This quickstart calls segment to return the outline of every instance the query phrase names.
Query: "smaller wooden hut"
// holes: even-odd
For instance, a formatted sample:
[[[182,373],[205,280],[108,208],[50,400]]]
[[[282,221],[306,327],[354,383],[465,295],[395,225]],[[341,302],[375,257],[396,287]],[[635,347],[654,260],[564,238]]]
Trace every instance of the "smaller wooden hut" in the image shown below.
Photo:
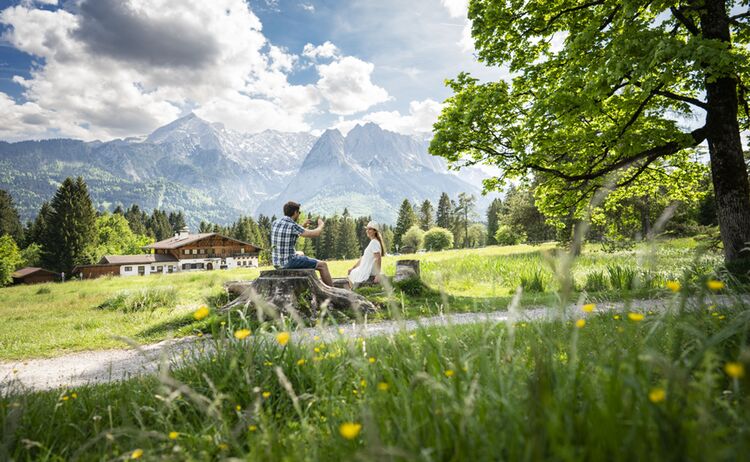
[[[61,281],[61,276],[60,274],[43,268],[35,267],[26,267],[12,273],[13,284],[31,284]]]

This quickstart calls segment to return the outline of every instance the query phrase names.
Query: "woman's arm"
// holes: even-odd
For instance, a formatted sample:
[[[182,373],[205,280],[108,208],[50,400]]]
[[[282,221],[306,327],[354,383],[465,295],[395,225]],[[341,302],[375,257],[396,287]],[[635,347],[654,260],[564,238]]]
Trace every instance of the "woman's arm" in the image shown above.
[[[374,253],[374,262],[375,276],[374,280],[375,284],[380,282],[381,269],[382,257],[380,252],[376,252],[378,253]]]
[[[350,274],[354,269],[358,267],[361,261],[361,257],[360,257],[353,267],[348,270],[348,274]]]

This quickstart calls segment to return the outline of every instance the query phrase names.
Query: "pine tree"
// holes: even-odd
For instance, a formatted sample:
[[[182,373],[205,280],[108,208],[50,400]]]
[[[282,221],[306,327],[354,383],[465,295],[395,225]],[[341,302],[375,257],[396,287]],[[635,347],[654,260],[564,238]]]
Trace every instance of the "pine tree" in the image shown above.
[[[93,263],[89,260],[86,248],[94,242],[96,213],[93,207],[86,184],[80,176],[76,179],[67,178],[60,186],[50,204],[51,208],[43,245],[44,250],[43,261],[46,267],[60,271],[70,272],[76,265]]]
[[[336,258],[336,246],[339,239],[339,228],[338,223],[340,219],[337,215],[335,215],[327,220],[325,226],[321,235],[318,239],[320,243],[319,249],[316,249],[316,255],[321,259],[329,259]]]
[[[172,237],[173,235],[172,227],[169,221],[167,213],[158,209],[154,209],[151,216],[147,222],[147,228],[155,238],[157,242]]]
[[[462,239],[460,240],[464,248],[470,245],[469,240],[468,229],[472,220],[476,214],[475,210],[476,200],[475,196],[464,193],[459,193],[458,202],[454,207],[455,227],[461,234]]]
[[[186,223],[184,215],[182,211],[177,212],[169,212],[168,220],[172,228],[172,233],[177,233],[185,227],[186,227]]]
[[[426,231],[434,226],[434,208],[429,200],[425,200],[420,206],[419,217],[419,225],[422,230]]]
[[[499,225],[499,218],[502,207],[502,202],[500,198],[495,198],[490,205],[487,211],[487,245],[497,245],[497,242],[495,238]]]
[[[401,239],[409,228],[417,223],[417,218],[413,208],[408,199],[404,199],[401,205],[398,216],[396,227],[394,231],[394,245],[401,247]]]
[[[199,225],[199,229],[198,232],[201,233],[207,233],[211,232],[211,224],[202,220],[201,221]]]
[[[355,221],[349,217],[343,217],[338,223],[338,240],[336,243],[336,251],[335,253],[337,258],[348,259],[359,257],[359,243],[355,229]]]
[[[372,220],[370,216],[364,217],[359,217],[355,219],[355,232],[356,230],[359,246],[359,254],[361,255],[364,250],[369,244],[370,240],[367,234],[366,229],[366,225]]]
[[[438,206],[436,214],[436,225],[441,228],[450,229],[452,228],[452,208],[451,201],[448,195],[444,191],[440,197]]]
[[[142,211],[138,205],[134,204],[125,212],[125,217],[128,221],[130,227],[134,234],[138,234],[143,235],[149,234],[146,225],[147,218],[146,213]]]
[[[15,242],[22,242],[23,238],[23,228],[19,218],[19,214],[13,202],[11,195],[6,190],[0,190],[0,236],[7,234],[11,236]]]
[[[27,246],[35,243],[42,245],[44,242],[45,237],[52,210],[49,202],[44,201],[34,221],[27,231],[25,238],[26,244]]]

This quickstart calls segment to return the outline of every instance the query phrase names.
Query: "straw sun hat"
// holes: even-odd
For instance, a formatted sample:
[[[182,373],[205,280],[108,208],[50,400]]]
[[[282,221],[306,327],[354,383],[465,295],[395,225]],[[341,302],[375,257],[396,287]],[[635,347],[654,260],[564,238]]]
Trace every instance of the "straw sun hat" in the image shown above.
[[[375,230],[379,233],[381,232],[380,226],[377,222],[373,221],[369,221],[365,227],[367,230],[367,228],[371,228]]]

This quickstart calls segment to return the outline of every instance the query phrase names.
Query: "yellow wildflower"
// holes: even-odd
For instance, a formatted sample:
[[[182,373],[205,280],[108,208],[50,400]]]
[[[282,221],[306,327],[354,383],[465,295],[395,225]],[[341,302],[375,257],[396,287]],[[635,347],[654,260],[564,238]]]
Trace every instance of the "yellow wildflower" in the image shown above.
[[[229,449],[229,448],[228,444],[224,443],[220,443],[218,446],[218,447],[220,450],[225,451]]]
[[[673,292],[679,292],[681,289],[681,285],[679,281],[674,280],[670,280],[666,282],[666,287],[672,291]]]
[[[316,353],[320,353],[320,348],[316,347],[314,349],[315,354]]]
[[[344,329],[343,328],[339,328],[338,331],[339,334],[343,334],[344,333]]]
[[[628,318],[632,321],[638,322],[643,320],[644,319],[644,315],[641,313],[630,312],[629,314],[628,312]]]
[[[202,306],[192,314],[196,320],[201,320],[205,318],[209,315],[210,312],[207,306]]]
[[[269,361],[265,361],[264,364],[266,366],[273,366],[273,363]]]
[[[300,366],[304,365],[306,361],[304,360],[306,359],[299,359],[296,364],[299,366]]]
[[[365,379],[362,379],[360,382],[360,384],[362,387],[366,387],[367,383]]]
[[[239,329],[241,330],[237,330],[234,334],[234,337],[239,340],[245,339],[247,337],[252,333],[249,329]]]
[[[262,397],[266,399],[270,397],[271,395],[272,394],[268,391],[266,391],[262,393]]]
[[[289,332],[281,332],[276,335],[276,339],[278,343],[282,346],[285,346],[288,342],[290,338],[290,336]]]
[[[320,337],[316,335],[316,336],[313,337],[314,341],[319,341],[320,339]]]
[[[716,291],[721,290],[725,288],[725,283],[721,281],[715,280],[709,280],[707,283],[707,287],[711,290]]]
[[[61,398],[64,401],[66,401],[70,398],[66,395],[65,395]]]
[[[241,411],[242,408],[241,405],[237,404],[235,408],[236,410],[237,411]]]
[[[614,315],[613,319],[615,320],[619,320],[620,319],[620,315]]]
[[[652,403],[659,403],[664,401],[666,397],[666,393],[664,389],[659,387],[651,389],[651,390],[648,395],[649,399]]]
[[[143,450],[141,449],[135,449],[131,454],[130,458],[133,459],[137,459],[141,458],[143,454]]]
[[[73,399],[77,399],[78,396],[77,393],[73,392],[71,395],[71,396]]]
[[[346,439],[351,440],[357,437],[361,431],[362,425],[358,423],[350,422],[345,422],[339,427],[339,431],[340,435]]]
[[[453,370],[449,369],[444,372],[445,376],[449,378],[453,376],[456,373]]]
[[[368,360],[370,364],[372,364],[376,362],[376,359],[374,357],[370,357]]]
[[[169,439],[174,440],[178,439],[179,435],[179,433],[175,431],[173,431],[168,434]]]
[[[588,313],[593,312],[595,309],[596,305],[594,304],[586,304],[582,306],[582,311]]]
[[[377,386],[378,390],[384,392],[389,390],[389,384],[385,382],[379,382]]]
[[[586,324],[586,320],[584,319],[578,319],[575,324],[577,328],[583,328]]]
[[[257,426],[255,425],[249,425],[248,428],[249,431],[252,432],[258,431],[257,430]]]
[[[745,372],[743,364],[738,362],[727,362],[724,367],[725,372],[731,377],[737,379],[744,377]]]

